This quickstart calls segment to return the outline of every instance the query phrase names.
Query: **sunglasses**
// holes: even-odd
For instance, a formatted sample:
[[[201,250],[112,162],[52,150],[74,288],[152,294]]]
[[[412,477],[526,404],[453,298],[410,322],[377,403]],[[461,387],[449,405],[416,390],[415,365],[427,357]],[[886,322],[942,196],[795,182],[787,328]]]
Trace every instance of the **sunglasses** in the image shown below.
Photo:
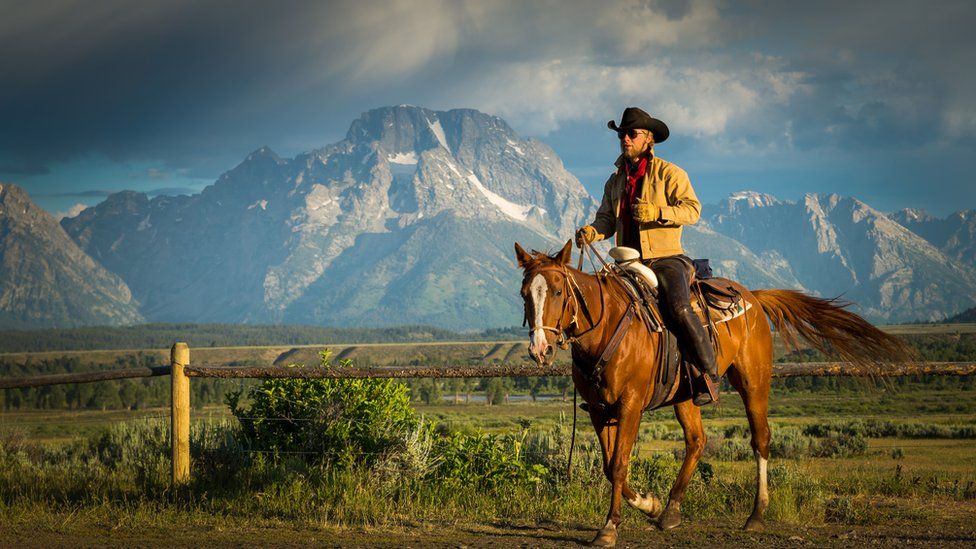
[[[617,130],[617,135],[620,140],[624,139],[624,137],[628,136],[632,139],[636,138],[640,135],[647,130],[636,129],[632,129],[626,130],[620,129],[622,130]]]

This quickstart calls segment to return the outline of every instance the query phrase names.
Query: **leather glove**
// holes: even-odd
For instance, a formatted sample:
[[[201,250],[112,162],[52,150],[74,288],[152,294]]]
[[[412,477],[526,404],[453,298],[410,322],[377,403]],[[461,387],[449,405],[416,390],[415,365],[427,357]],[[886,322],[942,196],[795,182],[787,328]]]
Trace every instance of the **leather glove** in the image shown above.
[[[577,230],[576,235],[576,246],[582,248],[584,242],[591,243],[601,239],[601,236],[592,225],[587,225]]]
[[[634,220],[640,223],[647,223],[657,221],[660,219],[661,213],[660,207],[649,202],[642,201],[638,199],[632,206],[632,213]]]

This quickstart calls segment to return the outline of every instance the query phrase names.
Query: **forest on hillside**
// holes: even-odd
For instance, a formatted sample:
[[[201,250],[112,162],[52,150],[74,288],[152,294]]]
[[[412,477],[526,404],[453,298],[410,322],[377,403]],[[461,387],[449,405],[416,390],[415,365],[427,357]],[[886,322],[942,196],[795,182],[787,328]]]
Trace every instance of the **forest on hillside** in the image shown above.
[[[0,330],[0,353],[76,350],[147,349],[164,349],[176,342],[186,342],[191,348],[239,346],[306,345],[346,343],[352,344],[373,343],[408,343],[442,341],[469,341],[518,339],[526,337],[526,329],[519,327],[493,329],[477,332],[458,332],[427,326],[402,326],[386,328],[342,328],[295,325],[266,325],[157,323],[123,327],[93,327],[62,329],[24,330]]]

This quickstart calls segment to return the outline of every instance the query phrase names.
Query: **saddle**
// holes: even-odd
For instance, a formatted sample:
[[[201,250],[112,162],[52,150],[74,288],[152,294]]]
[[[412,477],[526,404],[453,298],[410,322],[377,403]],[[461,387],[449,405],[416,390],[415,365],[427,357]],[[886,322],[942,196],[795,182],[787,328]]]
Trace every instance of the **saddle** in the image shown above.
[[[658,304],[657,279],[652,270],[639,262],[639,253],[632,248],[614,247],[608,254],[617,262],[611,266],[623,281],[625,289],[639,309],[646,328],[650,331],[661,333],[657,373],[652,398],[646,409],[650,410],[679,403],[693,398],[692,381],[700,375],[695,367],[681,358],[676,339],[665,326]],[[696,260],[695,274],[690,282],[692,308],[702,321],[703,327],[707,328],[717,354],[719,341],[715,326],[744,314],[751,306],[741,295],[730,280],[718,277],[711,277],[711,270],[707,265],[707,260]]]

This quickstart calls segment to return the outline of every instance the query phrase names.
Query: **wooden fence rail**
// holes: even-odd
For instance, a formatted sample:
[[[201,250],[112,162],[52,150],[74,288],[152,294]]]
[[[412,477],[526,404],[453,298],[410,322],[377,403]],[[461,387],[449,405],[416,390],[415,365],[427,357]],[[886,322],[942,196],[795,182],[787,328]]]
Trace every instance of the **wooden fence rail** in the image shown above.
[[[544,368],[526,364],[503,366],[389,367],[374,368],[273,367],[241,367],[213,365],[191,366],[188,346],[184,342],[172,346],[169,366],[142,367],[110,371],[0,379],[0,389],[26,388],[69,383],[83,383],[110,380],[171,375],[171,425],[172,481],[174,485],[186,483],[190,477],[189,433],[190,417],[189,377],[238,378],[420,378],[507,377],[565,376],[570,374],[571,366],[567,363]],[[810,362],[806,363],[777,363],[773,365],[772,377],[829,376],[863,376],[890,377],[920,375],[938,375],[961,376],[976,375],[976,362],[928,362],[907,364],[894,364],[870,373],[852,369],[847,362]]]
[[[167,365],[129,368],[125,369],[68,374],[58,374],[0,379],[0,389],[29,388],[72,383],[85,383],[101,381],[134,378],[165,376],[171,374],[171,366]]]
[[[241,367],[189,366],[185,368],[185,375],[192,377],[233,378],[301,378],[305,379],[328,378],[336,379],[349,378],[437,378],[566,376],[571,374],[571,364],[544,367],[529,365],[495,366],[336,368],[308,367],[304,368],[282,367]],[[777,363],[773,365],[772,377],[894,377],[918,375],[933,375],[966,376],[976,374],[976,362],[929,362],[913,364],[892,364],[876,371],[854,370],[847,362],[810,362],[806,363]]]

